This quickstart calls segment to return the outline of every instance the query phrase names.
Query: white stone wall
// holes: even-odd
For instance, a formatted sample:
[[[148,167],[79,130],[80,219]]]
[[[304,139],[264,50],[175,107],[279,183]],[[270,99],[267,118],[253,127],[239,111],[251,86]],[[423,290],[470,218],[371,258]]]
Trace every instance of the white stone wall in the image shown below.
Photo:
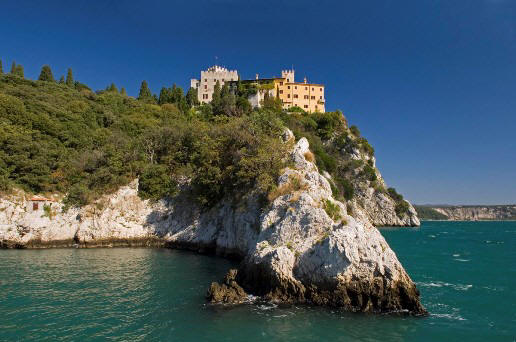
[[[199,84],[198,91],[198,100],[202,103],[207,103],[211,102],[215,85],[218,80],[221,87],[228,81],[238,81],[238,72],[235,70],[229,70],[225,68],[218,66],[214,66],[205,71],[201,71],[201,77],[198,83]],[[194,80],[190,81],[193,82]]]

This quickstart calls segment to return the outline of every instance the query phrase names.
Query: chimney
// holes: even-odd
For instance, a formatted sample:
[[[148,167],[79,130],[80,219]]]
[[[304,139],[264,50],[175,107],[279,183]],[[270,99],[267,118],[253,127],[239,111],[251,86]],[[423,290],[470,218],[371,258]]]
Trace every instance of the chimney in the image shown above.
[[[307,81],[307,78],[305,76],[304,78],[304,82],[306,85]]]
[[[257,72],[256,76],[256,80],[260,79],[259,78],[259,74]]]

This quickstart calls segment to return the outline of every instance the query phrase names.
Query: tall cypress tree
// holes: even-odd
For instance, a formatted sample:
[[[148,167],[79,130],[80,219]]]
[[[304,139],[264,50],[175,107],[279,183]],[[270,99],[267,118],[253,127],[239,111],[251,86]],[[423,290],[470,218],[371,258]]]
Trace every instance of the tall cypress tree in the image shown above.
[[[59,80],[59,84],[64,84],[65,83],[64,76],[61,76]]]
[[[14,75],[15,73],[16,75],[16,62],[14,61],[13,60],[11,68],[10,73]]]
[[[123,86],[120,91],[120,94],[126,96],[127,96],[126,90]]]
[[[20,76],[18,77],[24,78],[24,69],[22,65],[16,65],[15,70],[15,75]]]
[[[2,62],[0,59],[0,74],[3,74]]]
[[[54,82],[54,78],[51,69],[49,65],[44,65],[41,70],[38,80],[43,81]]]
[[[115,84],[114,83],[110,83],[112,84],[105,89],[110,92],[114,92],[118,93],[118,90]]]
[[[73,78],[72,69],[70,68],[68,68],[66,79],[66,85],[71,86],[75,85],[74,84],[74,80]]]
[[[141,85],[138,98],[140,100],[151,100],[152,98],[152,94],[150,90],[146,81],[144,79],[141,84]]]
[[[199,104],[198,97],[198,91],[196,88],[190,87],[186,95],[186,100],[189,106],[191,107],[195,106]]]

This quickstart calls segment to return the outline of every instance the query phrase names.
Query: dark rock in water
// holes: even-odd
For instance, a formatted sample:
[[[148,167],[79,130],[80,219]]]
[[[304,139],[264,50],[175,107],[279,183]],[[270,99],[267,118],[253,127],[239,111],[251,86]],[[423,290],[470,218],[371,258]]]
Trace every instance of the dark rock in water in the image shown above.
[[[244,302],[247,298],[247,294],[244,290],[236,281],[238,271],[235,269],[231,269],[226,275],[222,284],[215,282],[212,283],[208,291],[207,296],[208,300],[212,303],[217,303],[238,304]]]

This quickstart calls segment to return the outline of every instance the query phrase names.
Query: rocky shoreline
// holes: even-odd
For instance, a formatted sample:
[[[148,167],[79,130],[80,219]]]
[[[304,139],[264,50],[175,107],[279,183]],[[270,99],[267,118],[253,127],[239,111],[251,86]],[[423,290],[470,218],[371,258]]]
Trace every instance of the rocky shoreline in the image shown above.
[[[384,196],[376,203],[360,206],[358,200],[344,203],[333,198],[329,179],[320,173],[314,163],[306,158],[309,148],[307,140],[302,137],[292,148],[292,166],[285,169],[278,180],[278,192],[266,208],[262,207],[257,197],[250,194],[237,202],[228,198],[207,211],[200,208],[183,192],[174,198],[155,202],[140,199],[137,192],[138,184],[137,180],[113,194],[105,196],[92,205],[63,212],[61,203],[57,202],[46,215],[26,210],[22,193],[0,199],[0,240],[3,248],[104,247],[163,247],[185,249],[228,257],[235,257],[242,260],[238,270],[231,270],[221,284],[210,285],[209,300],[215,303],[240,303],[248,294],[279,303],[298,303],[339,307],[352,311],[381,313],[388,312],[401,312],[414,315],[421,315],[427,313],[420,303],[418,290],[378,230],[371,222],[378,221],[388,224],[413,226],[420,224],[413,207],[401,218],[394,213],[394,205]],[[376,195],[363,193],[360,201],[374,201]],[[292,133],[284,137],[285,142],[293,142]],[[367,212],[363,207],[376,208]]]

